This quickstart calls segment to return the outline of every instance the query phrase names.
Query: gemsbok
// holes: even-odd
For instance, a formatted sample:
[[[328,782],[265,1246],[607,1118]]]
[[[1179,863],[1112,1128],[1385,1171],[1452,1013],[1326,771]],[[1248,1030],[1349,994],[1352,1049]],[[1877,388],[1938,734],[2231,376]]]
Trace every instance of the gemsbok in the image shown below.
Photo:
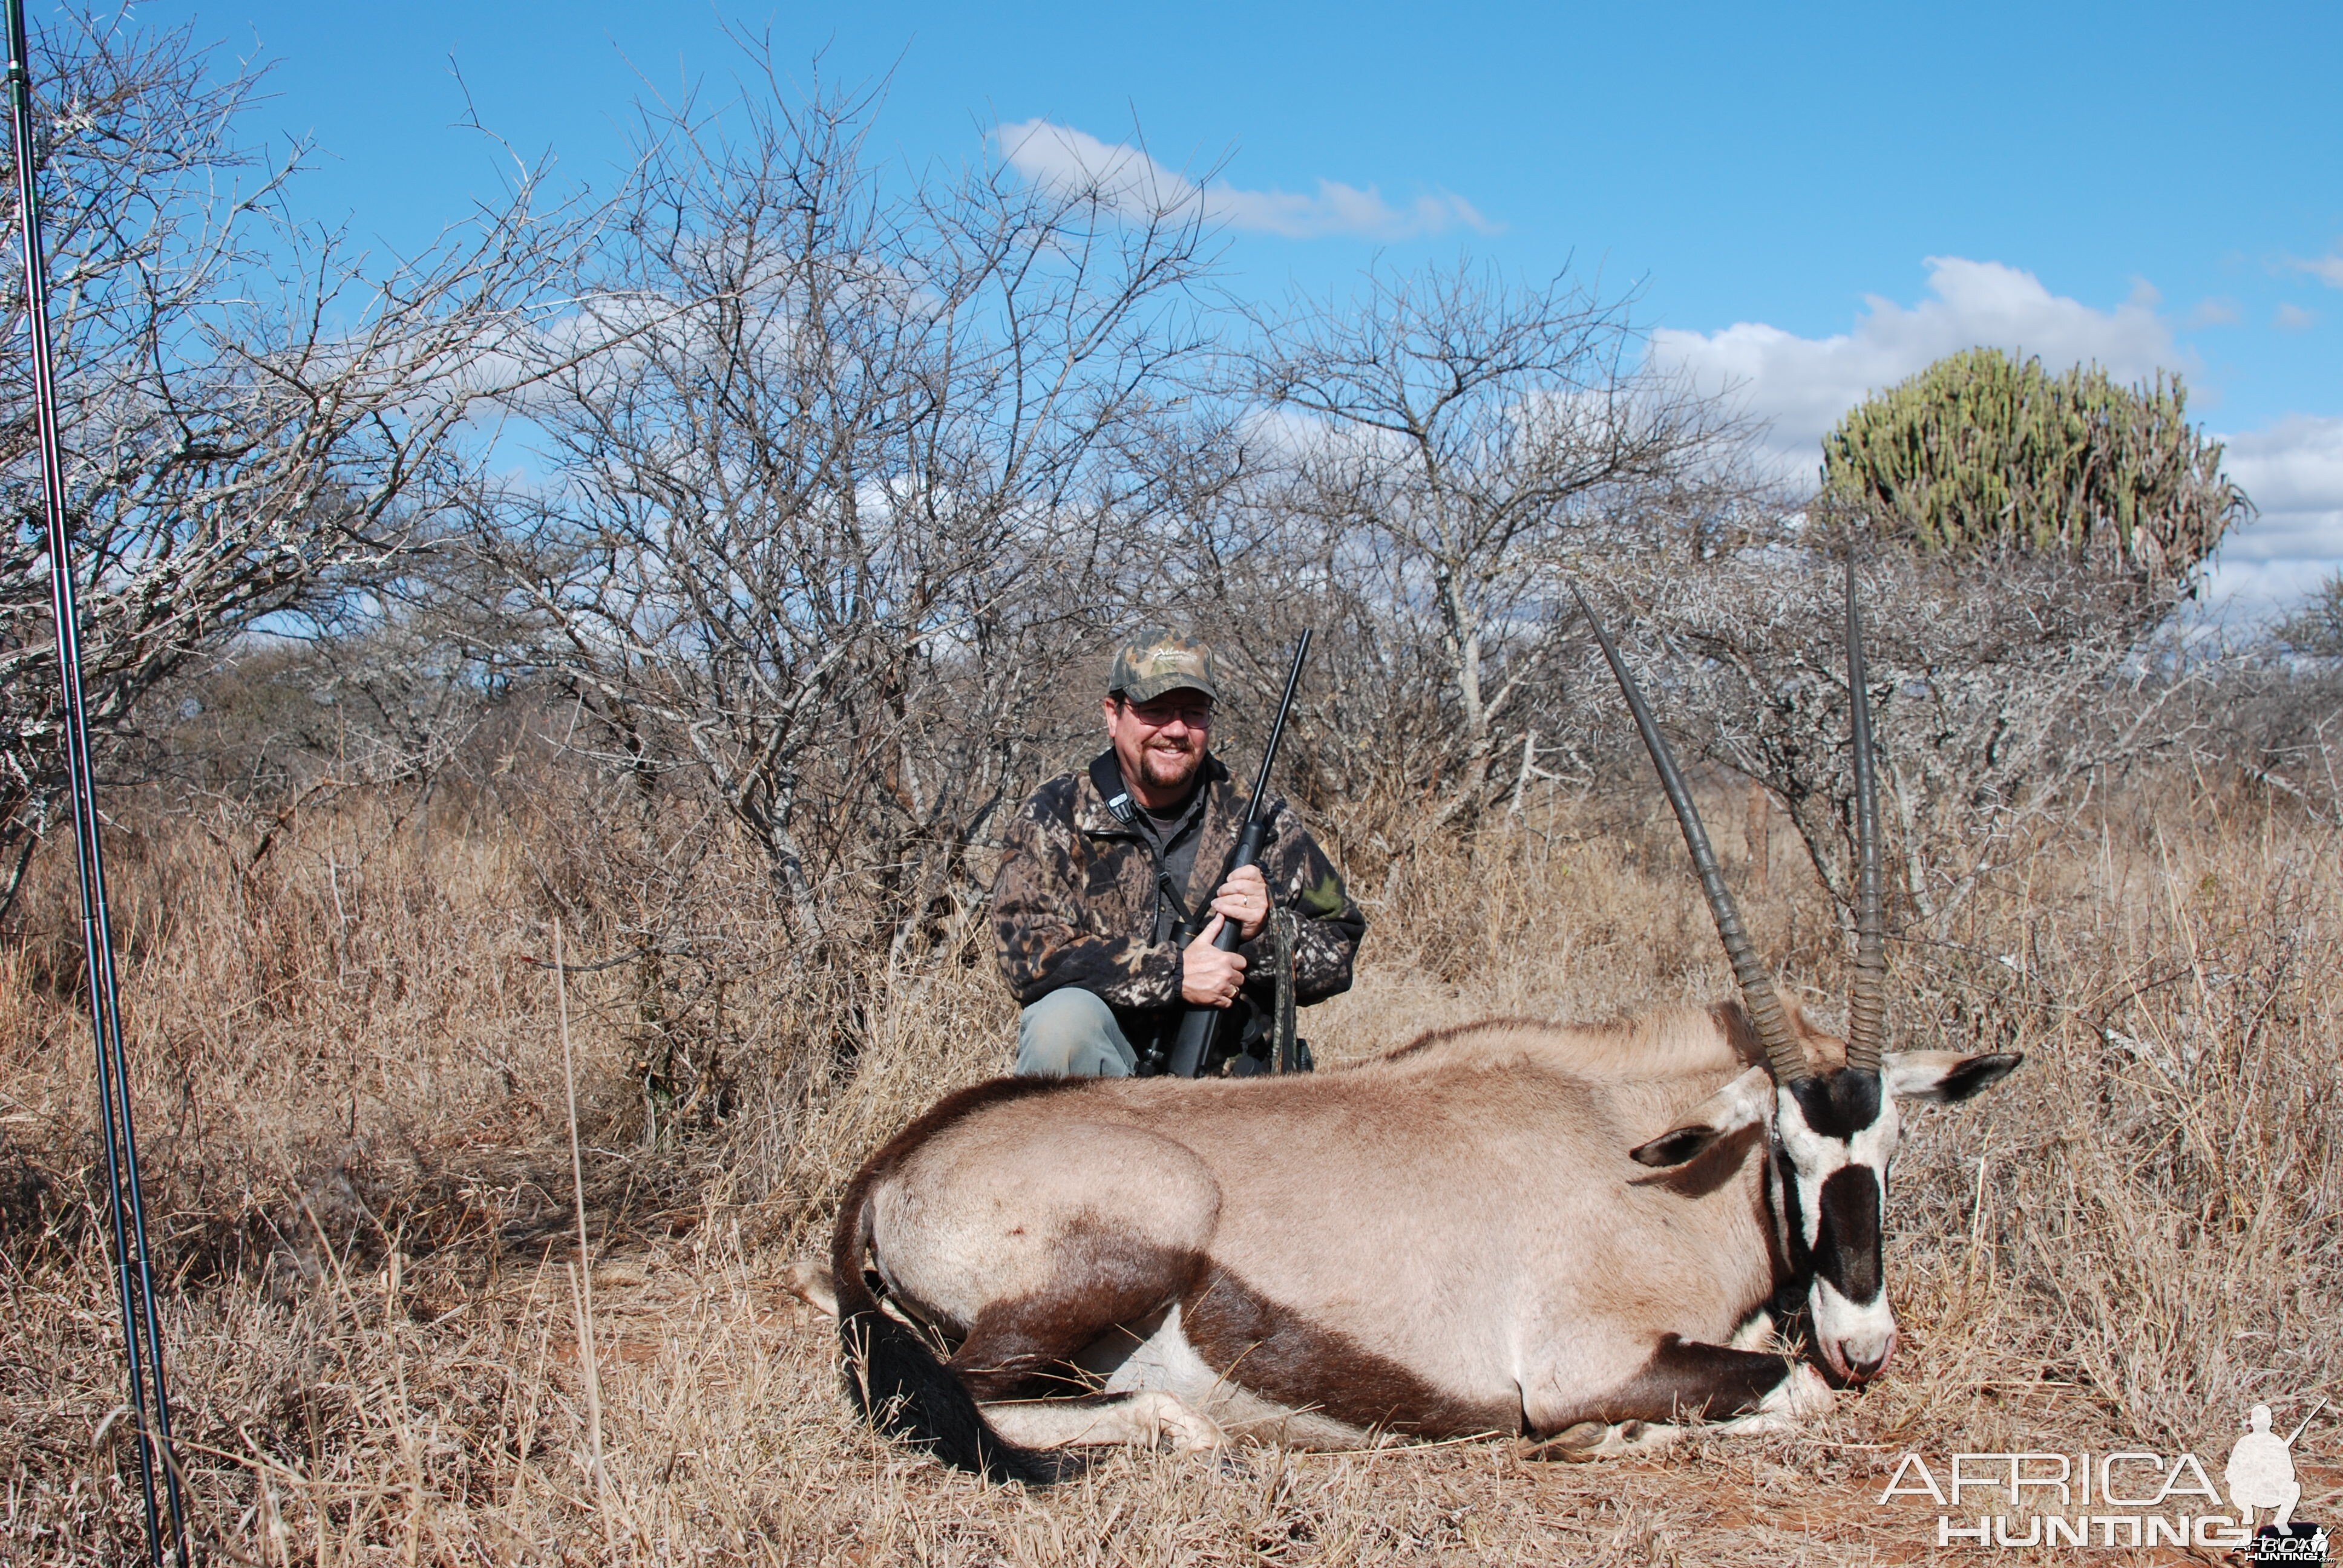
[[[1161,1442],[1204,1447],[1241,1435],[1314,1446],[1489,1433],[1529,1434],[1573,1458],[1656,1448],[1702,1419],[1735,1430],[1783,1428],[1879,1373],[1897,1342],[1883,1275],[1882,1221],[1903,1102],[1965,1100],[2013,1070],[2017,1054],[1883,1051],[1885,960],[1871,729],[1852,568],[1846,627],[1859,871],[1856,953],[1846,1039],[1823,1034],[1778,995],[1740,920],[1682,775],[1623,658],[1598,621],[1594,628],[1671,800],[1738,984],[1741,1000],[1586,1027],[1505,1019],[1440,1031],[1350,1070],[1236,1081],[1000,1080],[951,1093],[873,1154],[844,1193],[827,1270],[799,1264],[791,1287],[839,1317],[850,1398],[877,1427],[995,1478],[1051,1479],[1069,1444]]]

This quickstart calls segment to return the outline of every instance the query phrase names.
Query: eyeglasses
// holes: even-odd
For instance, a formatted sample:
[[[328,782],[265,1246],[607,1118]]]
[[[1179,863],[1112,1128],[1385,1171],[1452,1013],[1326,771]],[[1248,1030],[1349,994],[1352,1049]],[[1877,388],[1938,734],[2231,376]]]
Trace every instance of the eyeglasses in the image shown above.
[[[1209,729],[1212,721],[1212,709],[1210,705],[1183,703],[1175,705],[1151,703],[1144,705],[1125,704],[1125,710],[1147,728],[1160,729],[1180,720],[1192,729]]]

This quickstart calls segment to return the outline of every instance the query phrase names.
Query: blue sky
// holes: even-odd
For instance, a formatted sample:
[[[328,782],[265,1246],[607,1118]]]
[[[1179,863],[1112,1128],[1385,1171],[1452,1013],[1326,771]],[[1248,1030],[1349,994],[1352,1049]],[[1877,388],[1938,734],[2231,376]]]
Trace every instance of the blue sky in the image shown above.
[[[909,170],[978,158],[1005,143],[1035,177],[1086,149],[1138,144],[1169,170],[1216,170],[1213,204],[1230,228],[1227,286],[1243,296],[1344,289],[1377,256],[1398,266],[1468,252],[1527,274],[1574,266],[1640,292],[1657,354],[1722,380],[1773,425],[1776,462],[1811,465],[1820,432],[1861,394],[1974,341],[2102,362],[2129,377],[2177,368],[2265,516],[2225,549],[2215,586],[2247,609],[2302,592],[2343,556],[2343,5],[2029,6],[1473,5],[951,6],[878,3],[772,9],[411,0],[399,5],[177,0],[144,9],[156,22],[194,15],[201,36],[277,63],[253,132],[312,136],[321,150],[299,205],[397,248],[415,246],[496,186],[495,157],[461,119],[458,65],[484,122],[523,151],[557,154],[563,176],[606,186],[622,153],[631,99],[694,80],[729,94],[738,58],[723,24],[769,35],[783,64],[840,83],[887,83],[874,146]]]

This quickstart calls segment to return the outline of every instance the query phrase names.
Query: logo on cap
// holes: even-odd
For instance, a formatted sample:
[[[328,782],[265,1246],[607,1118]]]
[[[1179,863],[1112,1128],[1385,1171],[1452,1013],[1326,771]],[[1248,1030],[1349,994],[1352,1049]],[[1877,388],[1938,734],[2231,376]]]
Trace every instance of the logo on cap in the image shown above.
[[[1209,645],[1158,626],[1141,629],[1116,653],[1107,689],[1133,703],[1144,703],[1176,689],[1193,689],[1216,700],[1219,697],[1216,659]]]

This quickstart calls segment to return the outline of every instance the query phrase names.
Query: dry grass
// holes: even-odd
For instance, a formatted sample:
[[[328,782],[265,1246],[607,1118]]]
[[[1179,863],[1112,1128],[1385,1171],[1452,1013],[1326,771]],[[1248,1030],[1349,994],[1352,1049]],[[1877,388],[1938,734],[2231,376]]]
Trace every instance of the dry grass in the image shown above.
[[[984,1485],[868,1436],[845,1414],[828,1332],[774,1286],[863,1153],[925,1101],[1006,1062],[1011,1012],[987,964],[933,956],[878,979],[849,1003],[820,977],[795,973],[757,877],[712,829],[557,784],[441,802],[426,821],[365,797],[289,819],[256,860],[262,824],[174,817],[116,839],[142,1134],[174,1288],[165,1318],[200,1527],[229,1560],[280,1563],[519,1562],[1181,1563],[1871,1562],[1920,1557],[1934,1515],[1874,1508],[1881,1476],[1903,1450],[2138,1447],[2222,1456],[2245,1403],[2263,1399],[2288,1426],[2343,1372],[2343,1193],[2328,1109],[2343,1100],[2343,881],[2336,837],[2284,807],[2172,779],[2063,829],[1949,941],[1900,951],[1905,1041],[2021,1048],[2028,1066],[1986,1101],[1917,1116],[1893,1199],[1891,1276],[1906,1343],[1886,1380],[1800,1440],[1696,1443],[1664,1467],[1529,1463],[1501,1441],[1348,1454],[1117,1455],[1049,1493]],[[32,928],[0,954],[0,1562],[120,1562],[136,1549],[119,1444],[90,1445],[121,1395],[109,1283],[95,1238],[89,1073],[55,868]],[[1357,990],[1307,1017],[1323,1060],[1363,1056],[1433,1026],[1493,1012],[1585,1016],[1723,991],[1723,964],[1664,824],[1609,826],[1564,811],[1544,828],[1412,869],[1377,920]],[[574,980],[606,1489],[592,1473],[574,1298],[568,1135],[547,925],[560,914],[582,959],[673,947]],[[1780,872],[1755,922],[1793,981],[1827,1015],[1840,979],[1835,926],[1808,884]],[[2297,1452],[2312,1465],[2343,1462],[2335,1423],[2314,1423]],[[2337,1473],[2324,1470],[2303,1513],[2333,1519]]]

